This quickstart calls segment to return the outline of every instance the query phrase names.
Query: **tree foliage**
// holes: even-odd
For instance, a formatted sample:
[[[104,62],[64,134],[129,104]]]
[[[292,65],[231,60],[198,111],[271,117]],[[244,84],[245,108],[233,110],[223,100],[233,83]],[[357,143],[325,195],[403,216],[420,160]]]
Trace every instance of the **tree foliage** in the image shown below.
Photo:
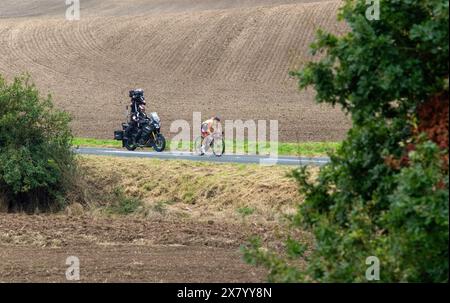
[[[294,276],[286,269],[286,275],[280,274],[281,263],[272,261],[274,257],[253,243],[246,250],[246,257],[254,263],[266,265],[280,280],[299,281],[335,281],[343,282],[366,281],[366,257],[375,256],[380,260],[381,281],[416,281],[439,282],[448,281],[449,199],[448,154],[448,114],[432,115],[433,110],[425,110],[441,102],[448,102],[449,45],[448,26],[449,2],[445,0],[398,0],[380,1],[380,20],[366,20],[367,1],[353,1],[347,0],[339,15],[349,24],[350,30],[346,35],[339,37],[321,31],[311,48],[314,54],[322,54],[322,59],[308,64],[305,68],[292,74],[299,79],[300,89],[313,86],[317,92],[317,101],[341,106],[352,118],[353,125],[341,147],[331,158],[331,163],[322,169],[317,179],[312,184],[306,168],[293,172],[305,199],[293,221],[297,227],[309,230],[315,235],[316,245],[312,254],[305,258],[308,264],[307,268]]]
[[[53,205],[57,206],[64,202],[64,194],[70,182],[70,176],[75,168],[74,158],[70,148],[72,136],[69,126],[70,118],[67,114],[54,108],[50,96],[46,98],[41,98],[35,85],[31,84],[28,76],[16,77],[12,84],[0,77],[0,195],[3,201],[7,200],[9,210],[33,210],[37,208],[46,209]]]

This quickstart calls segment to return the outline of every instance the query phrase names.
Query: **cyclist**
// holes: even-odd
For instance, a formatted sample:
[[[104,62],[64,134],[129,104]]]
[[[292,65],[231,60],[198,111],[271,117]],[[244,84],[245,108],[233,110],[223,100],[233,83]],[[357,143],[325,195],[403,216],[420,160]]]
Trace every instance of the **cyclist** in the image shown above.
[[[199,155],[203,156],[204,155],[211,144],[213,137],[213,135],[215,132],[220,130],[220,123],[221,119],[217,116],[215,116],[203,122],[201,126],[201,133],[202,139],[201,154]]]

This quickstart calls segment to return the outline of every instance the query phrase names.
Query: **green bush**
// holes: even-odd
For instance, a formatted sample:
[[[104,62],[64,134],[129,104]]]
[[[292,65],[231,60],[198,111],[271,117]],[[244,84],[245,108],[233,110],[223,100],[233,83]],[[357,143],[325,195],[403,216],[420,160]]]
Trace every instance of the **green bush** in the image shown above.
[[[270,269],[270,277],[276,281],[365,282],[366,260],[370,255],[380,258],[380,281],[441,282],[448,281],[449,203],[448,163],[443,162],[442,154],[449,152],[427,138],[416,134],[417,107],[437,95],[448,95],[449,52],[448,37],[448,0],[407,1],[403,0],[380,1],[381,20],[368,21],[365,16],[368,6],[365,1],[353,1],[347,0],[339,15],[349,23],[351,31],[341,37],[321,32],[312,47],[314,53],[322,53],[322,59],[308,64],[303,70],[291,74],[299,78],[300,88],[315,86],[318,101],[341,106],[352,118],[353,125],[345,141],[331,157],[331,163],[321,169],[318,179],[312,182],[306,168],[293,172],[305,199],[293,221],[294,226],[311,231],[317,240],[312,253],[305,256],[308,266],[303,270],[290,268],[282,257],[273,255],[252,242],[245,250],[245,257],[254,264],[264,265]],[[398,165],[390,165],[388,159],[405,159]]]
[[[112,203],[108,206],[107,211],[112,214],[127,215],[133,214],[133,213],[137,212],[139,208],[143,206],[143,202],[138,198],[126,195],[122,187],[118,187],[114,189],[111,197]]]
[[[389,204],[389,210],[381,214],[380,221],[390,233],[382,238],[380,245],[386,251],[385,258],[385,264],[391,267],[387,273],[392,275],[385,278],[402,281],[428,281],[441,282],[448,281],[449,209],[449,176],[442,170],[440,160],[440,152],[435,143],[429,141],[417,146],[417,150],[410,153],[411,162],[410,166],[403,169],[395,177],[396,188],[388,198]]]
[[[70,149],[72,136],[69,126],[70,119],[67,113],[54,109],[50,95],[46,98],[41,98],[35,85],[31,84],[28,76],[22,76],[9,83],[0,76],[0,193],[3,201],[7,201],[9,210],[33,211],[37,208],[42,209],[57,208],[65,204],[64,194],[69,187],[75,168],[74,157]]]

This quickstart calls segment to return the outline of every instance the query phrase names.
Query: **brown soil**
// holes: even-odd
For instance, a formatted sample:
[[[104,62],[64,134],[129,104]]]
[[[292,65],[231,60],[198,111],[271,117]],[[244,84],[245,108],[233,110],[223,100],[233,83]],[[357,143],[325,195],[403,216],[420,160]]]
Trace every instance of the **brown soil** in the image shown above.
[[[289,169],[282,167],[262,167],[255,165],[210,164],[189,162],[133,159],[118,159],[98,157],[81,157],[80,161],[84,174],[79,191],[84,194],[73,195],[74,201],[82,201],[76,196],[83,195],[86,199],[85,204],[72,203],[62,213],[33,215],[0,213],[0,282],[65,282],[66,257],[77,256],[81,261],[81,282],[265,282],[268,273],[263,269],[247,265],[239,248],[257,234],[265,246],[281,253],[288,229],[285,215],[294,213],[300,200],[294,179],[285,177]],[[141,204],[132,214],[124,216],[110,208],[120,201],[112,194],[116,188],[123,188],[127,197],[138,198]],[[295,231],[294,237],[311,247],[312,237],[307,232]],[[140,167],[140,173],[135,172],[134,167]],[[252,210],[244,215],[242,209]],[[300,259],[299,266],[304,265]]]
[[[158,111],[163,121],[164,132],[170,138],[169,127],[171,122],[178,119],[192,120],[193,111],[202,112],[203,117],[219,113],[224,119],[263,120],[275,119],[280,121],[280,139],[284,141],[318,141],[342,139],[350,123],[340,110],[313,103],[313,91],[298,92],[296,81],[288,76],[288,71],[297,69],[312,58],[308,52],[308,45],[312,42],[317,29],[321,28],[337,33],[345,32],[345,26],[335,20],[340,1],[334,1],[274,0],[221,1],[203,0],[135,0],[102,2],[98,0],[82,1],[82,16],[79,22],[64,21],[64,2],[57,0],[28,0],[22,1],[2,0],[0,4],[0,73],[10,79],[19,72],[28,71],[44,93],[52,92],[57,105],[73,114],[73,128],[77,136],[110,138],[114,129],[120,126],[128,100],[127,93],[130,88],[141,87],[146,90],[150,111]]]
[[[81,282],[264,282],[265,274],[263,270],[246,265],[239,250],[240,244],[246,241],[249,233],[259,230],[250,231],[234,225],[188,223],[179,221],[175,222],[153,221],[138,219],[93,217],[89,216],[73,217],[62,215],[22,215],[0,214],[0,282],[66,282],[65,273],[68,267],[65,263],[68,256],[77,256],[80,260]]]

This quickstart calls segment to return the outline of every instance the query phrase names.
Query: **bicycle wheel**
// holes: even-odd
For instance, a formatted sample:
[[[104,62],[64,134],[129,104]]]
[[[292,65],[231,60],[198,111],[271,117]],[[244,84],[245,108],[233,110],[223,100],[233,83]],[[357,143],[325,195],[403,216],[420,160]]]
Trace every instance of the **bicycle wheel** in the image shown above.
[[[225,140],[222,138],[223,139],[213,140],[212,144],[212,148],[213,152],[216,157],[221,157],[225,152]]]
[[[193,151],[196,155],[200,155],[201,153],[201,147],[203,142],[203,138],[200,136],[196,138],[194,142]]]

